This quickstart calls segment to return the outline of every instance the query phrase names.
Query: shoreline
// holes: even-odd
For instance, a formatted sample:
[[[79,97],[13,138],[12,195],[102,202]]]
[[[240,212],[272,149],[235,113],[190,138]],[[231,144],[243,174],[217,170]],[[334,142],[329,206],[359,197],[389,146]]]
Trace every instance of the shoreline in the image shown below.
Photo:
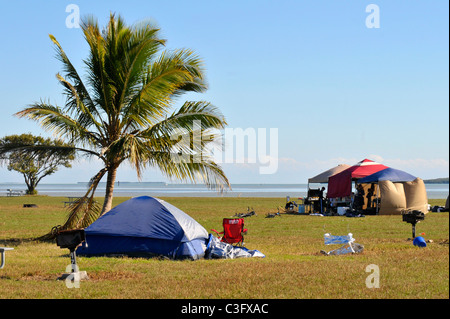
[[[147,195],[154,197],[188,197],[223,198],[237,198],[241,197],[248,198],[252,197],[257,198],[285,198],[288,196],[295,200],[307,197],[308,186],[313,189],[323,185],[321,184],[238,184],[231,185],[232,189],[221,192],[213,189],[208,189],[204,184],[179,184],[157,185],[148,185],[136,183],[122,183],[114,187],[114,197],[133,197]],[[85,185],[75,184],[41,184],[37,186],[38,195],[57,197],[81,197],[85,195],[86,189]],[[446,199],[449,195],[449,184],[426,184],[426,190],[428,199]],[[0,185],[0,197],[9,197],[11,189],[17,194],[24,194],[26,189],[26,184],[6,184],[4,183]],[[105,197],[105,187],[99,187],[96,192],[95,197]]]
[[[265,199],[285,199],[288,195],[293,201],[297,201],[300,198],[305,198],[301,196],[295,196],[283,194],[273,194],[269,196],[262,194],[243,194],[222,195],[210,195],[200,194],[180,193],[173,194],[163,193],[148,193],[136,194],[137,193],[129,194],[124,193],[118,194],[114,194],[114,198],[130,198],[142,196],[149,196],[159,198],[165,197],[166,198],[201,198],[220,199],[227,198],[232,199],[243,198],[252,199],[250,198]],[[22,198],[45,197],[63,198],[74,197],[81,197],[85,194],[72,194],[68,195],[60,194],[49,194],[39,193],[35,195],[8,196],[4,195],[0,195],[0,198]],[[429,200],[447,200],[447,197],[434,196],[426,198]],[[97,193],[93,198],[104,198],[105,194]]]

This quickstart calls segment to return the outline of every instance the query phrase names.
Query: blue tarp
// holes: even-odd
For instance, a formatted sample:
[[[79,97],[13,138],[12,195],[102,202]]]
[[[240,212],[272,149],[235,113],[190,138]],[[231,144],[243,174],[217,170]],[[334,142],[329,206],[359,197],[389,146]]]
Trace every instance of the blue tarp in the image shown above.
[[[199,223],[185,213],[174,206],[162,200],[146,196],[141,196],[126,201],[112,209],[85,229],[86,239],[85,243],[77,249],[77,255],[105,255],[116,254],[139,255],[160,255],[175,259],[198,259],[204,256],[209,234]]]
[[[391,168],[387,168],[365,177],[358,180],[358,183],[375,183],[379,181],[404,182],[412,181],[416,179],[416,177],[410,174],[400,170]]]

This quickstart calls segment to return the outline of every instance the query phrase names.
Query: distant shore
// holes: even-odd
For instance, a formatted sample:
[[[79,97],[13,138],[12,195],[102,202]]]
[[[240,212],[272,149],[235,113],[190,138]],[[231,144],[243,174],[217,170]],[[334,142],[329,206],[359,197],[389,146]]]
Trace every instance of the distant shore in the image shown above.
[[[294,199],[307,197],[308,186],[311,188],[318,188],[320,184],[309,185],[307,184],[231,184],[232,189],[221,193],[215,190],[209,189],[204,185],[200,184],[172,184],[149,182],[119,182],[115,184],[114,192],[114,196],[123,197],[132,197],[146,195],[157,197],[253,197],[280,198],[289,196]],[[62,184],[50,184],[40,183],[37,188],[39,195],[43,195],[59,197],[78,197],[82,196],[86,193],[87,187],[85,183]],[[449,184],[441,183],[431,183],[426,185],[427,195],[428,199],[446,199],[449,195]],[[12,184],[0,183],[0,196],[7,196],[9,190],[22,191],[23,193],[26,188],[25,184]],[[95,195],[97,198],[105,195],[105,187],[102,183],[98,188]]]
[[[425,184],[449,184],[449,179],[448,177],[446,178],[440,178],[425,180],[424,181]]]

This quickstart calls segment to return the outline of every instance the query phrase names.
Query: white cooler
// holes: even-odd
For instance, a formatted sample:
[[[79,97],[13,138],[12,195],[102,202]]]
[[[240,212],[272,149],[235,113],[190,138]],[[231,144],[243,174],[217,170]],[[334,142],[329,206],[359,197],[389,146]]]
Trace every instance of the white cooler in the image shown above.
[[[338,215],[345,215],[345,214],[349,208],[350,207],[337,207],[337,211]]]

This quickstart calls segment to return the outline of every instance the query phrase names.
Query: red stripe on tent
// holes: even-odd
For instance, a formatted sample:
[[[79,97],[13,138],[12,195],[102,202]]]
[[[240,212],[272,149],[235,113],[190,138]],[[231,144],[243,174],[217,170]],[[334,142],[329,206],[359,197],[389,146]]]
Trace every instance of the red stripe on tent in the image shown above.
[[[356,180],[370,175],[384,169],[389,168],[382,164],[366,159],[365,159],[345,170],[329,178],[327,196],[329,198],[346,197],[351,195],[352,184],[352,180]]]

